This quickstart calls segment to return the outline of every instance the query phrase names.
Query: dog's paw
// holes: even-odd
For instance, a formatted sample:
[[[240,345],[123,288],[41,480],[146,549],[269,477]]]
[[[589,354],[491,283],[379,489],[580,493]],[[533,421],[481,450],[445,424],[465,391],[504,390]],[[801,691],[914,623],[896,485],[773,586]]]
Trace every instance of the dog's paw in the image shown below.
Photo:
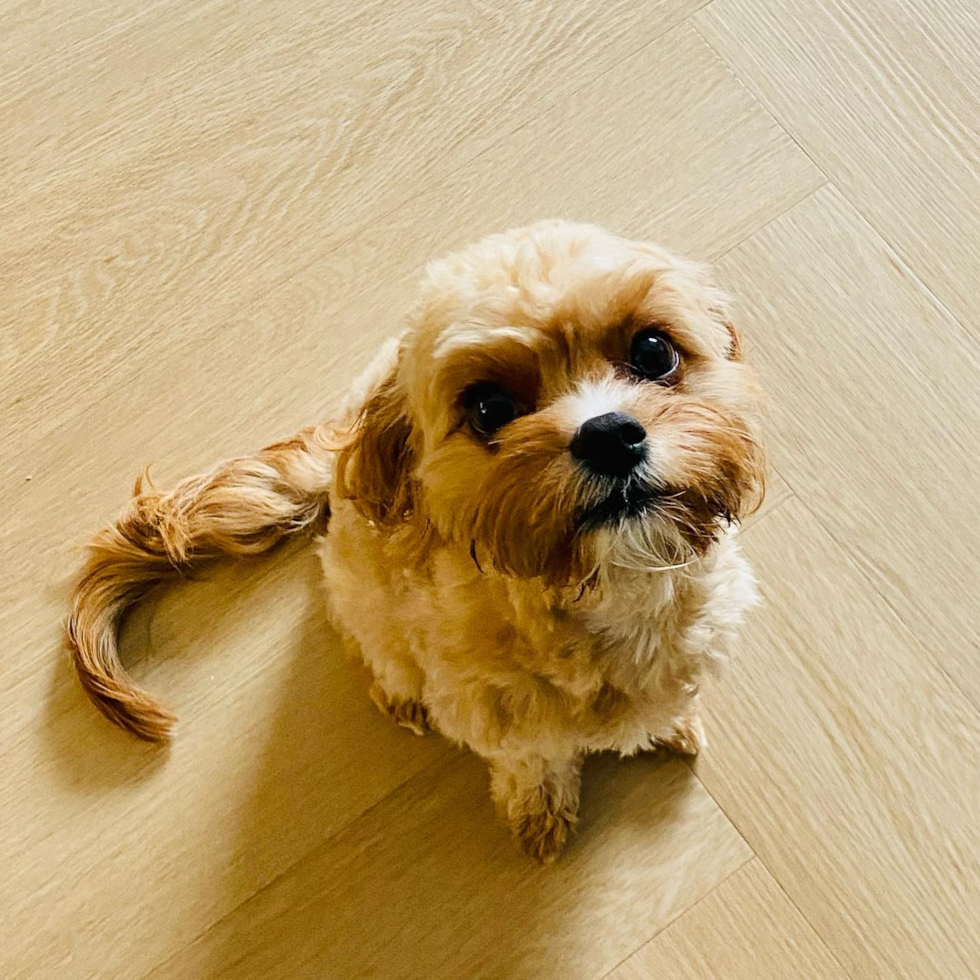
[[[700,717],[694,714],[685,719],[680,720],[667,732],[650,738],[654,747],[662,747],[677,754],[691,757],[696,756],[707,747],[707,740]]]
[[[382,714],[399,726],[407,729],[420,736],[425,735],[430,728],[427,710],[420,700],[409,698],[394,698],[389,696],[376,681],[372,686],[370,693],[371,698]]]
[[[511,821],[514,836],[523,851],[543,864],[551,864],[558,858],[564,849],[577,821],[576,813],[571,808],[555,806],[552,799],[545,797],[540,804],[526,810]]]

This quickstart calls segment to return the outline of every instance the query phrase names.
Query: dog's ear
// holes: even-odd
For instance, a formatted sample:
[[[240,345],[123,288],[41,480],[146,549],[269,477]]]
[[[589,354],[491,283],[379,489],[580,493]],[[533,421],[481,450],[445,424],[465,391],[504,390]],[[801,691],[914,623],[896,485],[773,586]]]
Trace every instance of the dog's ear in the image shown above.
[[[352,500],[362,515],[378,524],[392,523],[402,520],[413,512],[415,495],[414,480],[415,456],[412,446],[413,429],[406,397],[398,382],[397,364],[366,399],[337,458],[336,485],[340,497]]]
[[[732,301],[730,295],[722,288],[718,286],[712,269],[705,265],[693,265],[695,280],[706,293],[705,298],[708,315],[717,323],[725,328],[729,336],[729,343],[726,357],[733,361],[741,361],[743,356],[743,345],[740,333],[732,321],[731,312]]]
[[[713,295],[708,307],[708,311],[712,319],[725,328],[730,338],[727,354],[727,359],[735,361],[742,361],[743,347],[740,333],[732,321],[730,311],[730,301],[729,296],[715,287],[710,286]]]
[[[726,317],[721,321],[729,333],[731,340],[728,356],[729,359],[738,361],[742,360],[743,349],[741,335],[732,322]]]
[[[727,359],[735,361],[742,361],[743,347],[741,335],[731,319],[731,298],[727,293],[715,285],[710,276],[710,272],[705,269],[703,274],[707,277],[706,285],[709,291],[708,312],[712,319],[726,329],[730,339],[727,354]]]

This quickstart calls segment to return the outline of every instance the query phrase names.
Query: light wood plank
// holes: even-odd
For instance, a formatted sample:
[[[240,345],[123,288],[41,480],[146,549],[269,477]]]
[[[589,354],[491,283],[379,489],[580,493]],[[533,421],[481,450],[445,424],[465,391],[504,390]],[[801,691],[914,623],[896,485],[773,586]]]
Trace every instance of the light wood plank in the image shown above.
[[[0,366],[5,376],[0,412],[18,406],[22,435],[48,432],[106,389],[107,382],[157,364],[164,351],[191,355],[198,338],[310,263],[312,253],[327,253],[476,155],[481,148],[532,118],[542,100],[568,95],[670,29],[704,0],[654,0],[641,6],[621,0],[600,9],[584,0],[564,4],[462,3],[452,0],[349,4],[279,0],[258,5],[219,0],[205,4],[169,2],[136,19],[119,3],[120,26],[97,37],[54,69],[47,63],[18,81],[17,96],[4,110],[6,140],[0,171],[12,198],[0,215]]]
[[[810,507],[939,663],[980,706],[980,667],[975,654],[980,638],[980,577],[977,573],[980,533],[972,491],[980,450],[980,338],[971,338],[920,287],[873,232],[833,190],[824,189],[724,258],[721,271],[739,293],[741,313],[749,333],[758,339],[758,359],[772,402],[776,465],[798,496]]]
[[[710,748],[698,761],[699,777],[851,977],[967,977],[980,959],[980,771],[980,716],[877,597],[869,595],[864,578],[799,501],[790,500],[746,535],[746,546],[763,583],[764,604],[734,671],[707,698]]]
[[[744,657],[747,674],[717,694],[716,714],[726,731],[701,770],[710,788],[853,975],[961,976],[977,955],[977,809],[980,802],[976,710],[942,675],[945,671],[976,700],[979,677],[971,652],[977,637],[974,521],[965,488],[972,484],[980,417],[977,345],[925,292],[868,225],[831,189],[823,189],[725,257],[722,271],[738,292],[743,321],[753,337],[773,404],[776,465],[813,516],[804,520],[799,502],[783,505],[747,543],[761,549],[762,574],[778,616],[764,662]],[[843,550],[816,548],[814,517]],[[883,599],[865,599],[869,580]],[[844,564],[843,555],[851,556],[862,574]]]
[[[682,762],[645,757],[622,761],[606,757],[586,767],[583,828],[560,864],[544,870],[518,855],[502,829],[494,826],[483,764],[472,756],[427,770],[154,972],[151,978],[216,978],[321,977],[449,980],[509,977],[598,979],[642,941],[749,859],[744,843]]]
[[[972,505],[980,425],[977,317],[980,13],[964,1],[714,0],[694,21],[739,79],[684,21],[704,0],[544,4],[442,0],[361,3],[17,0],[1,4],[0,311],[1,513],[0,767],[5,775],[0,820],[0,976],[16,978],[161,977],[599,977],[642,946],[614,976],[840,976],[829,948],[851,977],[971,977],[980,958],[980,813],[977,531]],[[697,771],[778,880],[777,886],[703,787],[676,760],[597,761],[588,769],[583,831],[562,865],[541,871],[518,856],[491,816],[483,765],[434,739],[418,740],[381,722],[324,622],[313,556],[288,552],[168,593],[135,616],[124,644],[141,678],[180,707],[181,735],[169,754],[132,744],[93,715],[56,653],[72,544],[119,507],[128,477],[149,457],[163,482],[330,413],[348,379],[394,327],[423,261],[488,230],[556,213],[595,221],[708,258],[728,252],[720,271],[740,297],[739,316],[772,395],[775,480],[767,506],[745,537],[768,594],[731,676],[708,696],[710,749]],[[780,215],[823,182],[822,168],[837,184]]]
[[[45,78],[49,86],[60,81],[59,67],[68,64],[108,35],[132,27],[133,21],[151,14],[172,0],[153,0],[137,6],[126,6],[115,0],[4,0],[0,7],[4,20],[3,44],[5,57],[0,64],[0,109],[4,108],[28,87],[41,94]]]
[[[960,0],[748,0],[714,0],[694,22],[753,93],[759,97],[868,220],[963,324],[979,336],[980,308],[976,287],[980,266],[980,5]]]
[[[784,980],[847,980],[847,976],[760,862],[753,859],[609,975],[608,980]]]

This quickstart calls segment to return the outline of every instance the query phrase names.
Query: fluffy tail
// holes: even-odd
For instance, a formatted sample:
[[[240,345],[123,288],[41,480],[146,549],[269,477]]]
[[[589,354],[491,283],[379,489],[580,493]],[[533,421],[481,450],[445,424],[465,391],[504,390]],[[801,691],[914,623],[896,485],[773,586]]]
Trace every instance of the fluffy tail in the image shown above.
[[[270,446],[255,455],[226,461],[205,474],[186,479],[166,495],[143,487],[143,478],[136,480],[133,499],[115,523],[99,532],[90,545],[90,554],[75,592],[67,625],[68,642],[79,679],[92,701],[109,720],[147,741],[167,741],[176,717],[133,683],[118,659],[117,636],[124,614],[155,585],[177,578],[201,562],[227,555],[253,555],[268,550],[289,534],[310,533],[325,525],[329,512],[327,493],[333,458],[323,431],[310,428],[291,439]]]

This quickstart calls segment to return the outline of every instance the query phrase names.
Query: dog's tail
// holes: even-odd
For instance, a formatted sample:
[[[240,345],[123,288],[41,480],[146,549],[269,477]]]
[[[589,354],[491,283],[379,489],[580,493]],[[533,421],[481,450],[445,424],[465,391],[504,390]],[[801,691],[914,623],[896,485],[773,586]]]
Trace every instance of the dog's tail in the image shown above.
[[[177,578],[201,562],[220,557],[250,555],[266,551],[287,536],[322,530],[329,515],[328,492],[333,456],[324,430],[313,427],[250,456],[225,461],[207,473],[184,480],[168,493],[162,495],[138,478],[130,505],[115,523],[99,532],[91,543],[89,557],[75,590],[67,626],[68,642],[80,682],[96,706],[109,720],[147,741],[166,741],[176,717],[134,683],[118,659],[117,636],[124,614],[155,585]]]

